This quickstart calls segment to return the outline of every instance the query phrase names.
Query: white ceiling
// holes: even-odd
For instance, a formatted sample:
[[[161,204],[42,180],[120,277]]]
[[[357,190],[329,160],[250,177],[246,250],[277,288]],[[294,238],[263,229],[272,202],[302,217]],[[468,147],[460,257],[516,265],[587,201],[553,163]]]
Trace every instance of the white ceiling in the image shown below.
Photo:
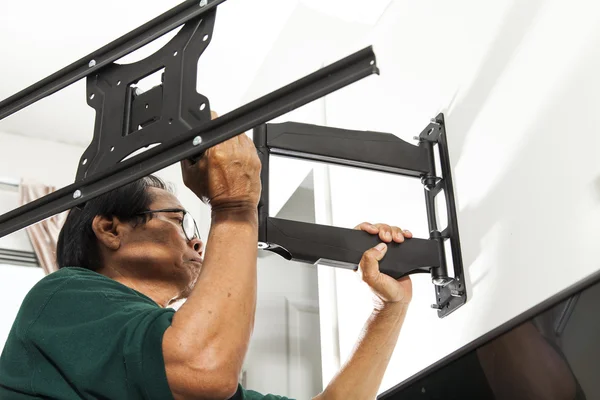
[[[11,2],[11,7],[4,7],[0,16],[0,46],[3,61],[0,65],[0,99],[4,99],[81,58],[180,3],[175,0],[148,1],[136,0],[106,0],[101,3],[70,0],[55,0],[51,2],[37,0],[33,2]],[[260,2],[230,0],[219,6],[214,33],[211,43],[199,61],[199,91],[208,97],[214,110],[230,110],[238,106],[270,50],[298,6],[308,7],[329,16],[334,16],[343,21],[374,25],[392,0],[369,0],[368,7],[356,0],[264,0]],[[92,137],[94,113],[85,102],[85,80],[81,80],[51,96],[36,103],[0,122],[0,131],[28,136],[41,137],[66,143],[87,146]],[[166,40],[160,40],[139,50],[137,54],[127,57],[127,61],[139,60],[161,47]],[[310,21],[305,25],[310,28]]]

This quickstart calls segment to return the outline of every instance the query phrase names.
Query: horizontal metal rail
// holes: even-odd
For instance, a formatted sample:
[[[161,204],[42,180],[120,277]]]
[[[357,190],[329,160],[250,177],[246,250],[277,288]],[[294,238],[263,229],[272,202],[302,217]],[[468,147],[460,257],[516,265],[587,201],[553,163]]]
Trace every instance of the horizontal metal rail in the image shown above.
[[[373,48],[370,46],[341,60],[218,118],[200,125],[186,133],[107,169],[93,174],[68,186],[0,216],[0,238],[6,235],[71,208],[119,187],[185,159],[201,154],[207,149],[213,146],[341,88],[370,75],[379,73]]]
[[[95,72],[104,66],[113,62],[153,41],[195,17],[205,13],[227,0],[211,0],[207,2],[198,0],[188,0],[175,7],[141,26],[79,60],[10,97],[0,102],[0,120],[50,95]]]

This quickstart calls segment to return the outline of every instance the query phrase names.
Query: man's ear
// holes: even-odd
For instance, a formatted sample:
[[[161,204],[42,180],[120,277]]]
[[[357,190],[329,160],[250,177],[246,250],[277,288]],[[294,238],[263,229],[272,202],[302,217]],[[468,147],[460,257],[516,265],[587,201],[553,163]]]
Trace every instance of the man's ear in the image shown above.
[[[108,218],[104,216],[96,215],[92,222],[92,228],[99,242],[110,250],[116,250],[120,248],[123,230],[123,223],[118,218],[114,217]]]

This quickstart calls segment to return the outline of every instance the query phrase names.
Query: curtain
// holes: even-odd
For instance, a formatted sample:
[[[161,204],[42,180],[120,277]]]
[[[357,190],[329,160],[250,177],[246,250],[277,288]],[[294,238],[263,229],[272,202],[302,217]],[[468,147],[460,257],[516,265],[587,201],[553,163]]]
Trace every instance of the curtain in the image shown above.
[[[36,223],[27,227],[26,231],[31,241],[38,260],[46,275],[58,270],[56,259],[56,252],[58,237],[61,229],[66,219],[68,212],[63,212]],[[30,180],[22,179],[19,186],[19,206],[29,203],[57,190],[54,186],[49,186]]]

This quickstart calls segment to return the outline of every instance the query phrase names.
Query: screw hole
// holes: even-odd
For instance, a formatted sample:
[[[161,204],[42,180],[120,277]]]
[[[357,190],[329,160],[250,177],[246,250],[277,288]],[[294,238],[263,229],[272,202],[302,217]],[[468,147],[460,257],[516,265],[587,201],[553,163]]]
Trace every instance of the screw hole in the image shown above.
[[[145,104],[145,108],[148,109],[149,108],[149,104]]]
[[[209,36],[208,34],[204,35],[203,40],[203,41],[207,41],[209,37]]]
[[[86,159],[84,159],[82,163],[82,165],[86,165],[88,160]]]
[[[113,152],[115,148],[114,145],[112,148],[111,146],[110,152]]]
[[[373,61],[372,59],[370,62],[370,65],[374,65],[375,63],[374,59]]]
[[[90,98],[90,100],[94,99],[95,95],[96,94],[92,93],[89,98]]]
[[[202,103],[199,108],[201,111],[205,109],[206,105],[205,103]]]
[[[168,121],[168,124],[171,125],[173,121],[173,120],[171,117]]]
[[[441,298],[438,298],[438,302],[441,302]]]
[[[117,86],[120,86],[121,85],[121,81],[120,80],[117,82]]]
[[[177,56],[178,52],[176,50],[173,54],[173,56]]]
[[[431,135],[431,132],[432,134],[434,130],[432,127],[427,134],[427,135]]]

